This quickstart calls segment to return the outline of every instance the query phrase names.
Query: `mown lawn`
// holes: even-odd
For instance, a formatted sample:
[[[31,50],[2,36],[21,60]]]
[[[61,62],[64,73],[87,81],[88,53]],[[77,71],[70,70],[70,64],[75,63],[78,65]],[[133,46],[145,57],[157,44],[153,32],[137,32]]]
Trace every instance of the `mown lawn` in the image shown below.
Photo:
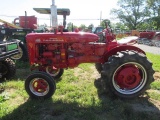
[[[81,64],[78,68],[65,70],[64,74],[61,79],[57,81],[57,88],[55,93],[52,98],[44,101],[38,100],[31,100],[26,92],[24,88],[24,81],[27,76],[30,72],[28,63],[19,63],[18,61],[17,66],[18,67],[16,76],[13,80],[4,82],[0,84],[0,120],[160,120],[160,79],[155,80],[151,85],[151,89],[147,91],[144,95],[138,98],[131,100],[124,100],[116,98],[112,98],[107,95],[103,90],[100,81],[100,76],[95,69],[94,64]],[[147,52],[147,56],[153,63],[153,67],[155,71],[160,72],[160,56],[154,55]]]

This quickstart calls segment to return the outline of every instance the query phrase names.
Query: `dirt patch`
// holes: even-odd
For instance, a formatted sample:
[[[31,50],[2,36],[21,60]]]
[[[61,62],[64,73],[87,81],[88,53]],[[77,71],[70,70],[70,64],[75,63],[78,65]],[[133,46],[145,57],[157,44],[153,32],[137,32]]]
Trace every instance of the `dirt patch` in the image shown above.
[[[155,105],[159,110],[159,114],[160,112],[160,101],[152,99],[149,99],[149,101]]]
[[[155,80],[159,80],[160,82],[160,72],[155,72],[154,77]]]
[[[87,79],[88,76],[92,79],[100,78],[100,75],[96,69],[95,66],[91,66],[91,71],[84,71],[83,69],[76,67],[78,68],[74,68],[74,75],[78,77],[79,76],[83,76],[85,79],[85,75]]]

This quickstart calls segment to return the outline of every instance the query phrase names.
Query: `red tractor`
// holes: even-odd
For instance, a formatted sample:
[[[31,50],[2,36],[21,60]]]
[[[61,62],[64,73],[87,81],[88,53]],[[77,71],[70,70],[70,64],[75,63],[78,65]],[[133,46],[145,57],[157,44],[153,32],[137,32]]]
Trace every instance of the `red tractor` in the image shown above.
[[[133,98],[138,96],[142,94],[149,86],[154,80],[153,77],[154,71],[152,67],[152,64],[147,58],[144,51],[134,46],[128,44],[127,42],[122,44],[117,42],[114,38],[113,34],[107,28],[105,34],[106,43],[101,43],[97,42],[99,38],[96,34],[79,32],[63,32],[63,27],[60,25],[59,30],[55,28],[54,33],[31,33],[26,36],[29,58],[32,71],[33,70],[38,69],[38,72],[34,72],[30,74],[27,78],[25,82],[25,88],[30,97],[35,99],[44,98],[42,99],[50,98],[54,93],[56,89],[56,84],[54,79],[60,78],[63,73],[63,70],[67,68],[73,68],[77,66],[82,63],[96,63],[96,67],[99,72],[106,86],[110,88],[110,92],[119,97],[124,98]]]

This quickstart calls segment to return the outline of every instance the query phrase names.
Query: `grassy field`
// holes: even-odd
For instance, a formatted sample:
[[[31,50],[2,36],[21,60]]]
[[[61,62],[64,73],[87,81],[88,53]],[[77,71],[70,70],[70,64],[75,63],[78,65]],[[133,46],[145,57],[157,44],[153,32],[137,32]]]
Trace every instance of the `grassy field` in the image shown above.
[[[152,61],[154,70],[157,71],[159,71],[160,73],[160,55],[150,54],[152,53],[147,53],[147,56],[150,61]]]
[[[44,101],[36,100],[31,100],[27,94],[24,88],[24,80],[30,72],[28,63],[17,63],[17,67],[18,67],[16,76],[13,80],[0,83],[0,120],[160,120],[160,77],[157,76],[155,81],[151,85],[151,89],[147,90],[145,94],[142,96],[133,100],[123,100],[116,98],[112,98],[108,97],[106,93],[101,89],[100,76],[95,69],[94,64],[81,64],[78,68],[65,70],[64,74],[61,79],[57,83],[57,88],[55,93],[52,98]],[[153,67],[156,73],[160,73],[160,56],[154,55],[147,52],[147,56],[153,63]]]

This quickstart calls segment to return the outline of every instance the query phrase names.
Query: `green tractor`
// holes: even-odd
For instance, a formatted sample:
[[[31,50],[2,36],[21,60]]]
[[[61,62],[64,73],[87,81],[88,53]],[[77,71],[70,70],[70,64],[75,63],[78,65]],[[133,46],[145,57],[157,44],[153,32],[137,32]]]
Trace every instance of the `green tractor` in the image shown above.
[[[16,40],[11,40],[13,41],[0,42],[0,82],[5,79],[10,79],[15,75],[16,71],[16,67],[14,61],[11,59],[9,58],[14,55],[19,54],[18,43]]]
[[[28,54],[26,44],[26,36],[28,33],[37,32],[39,33],[43,32],[47,32],[48,30],[48,28],[41,29],[37,29],[37,18],[34,16],[27,16],[27,14],[25,11],[25,16],[20,16],[17,18],[15,18],[13,24],[7,22],[1,19],[0,20],[1,23],[3,23],[3,26],[0,26],[0,41],[4,41],[4,40],[8,41],[12,41],[12,39],[17,39],[18,44],[20,53],[14,56],[12,56],[12,59],[17,60],[24,61],[28,61]],[[57,14],[63,16],[63,25],[65,29],[66,23],[66,16],[69,16],[70,14],[70,10],[65,8],[58,8],[57,10]],[[49,14],[51,13],[50,8],[33,8],[35,11],[41,14]]]

